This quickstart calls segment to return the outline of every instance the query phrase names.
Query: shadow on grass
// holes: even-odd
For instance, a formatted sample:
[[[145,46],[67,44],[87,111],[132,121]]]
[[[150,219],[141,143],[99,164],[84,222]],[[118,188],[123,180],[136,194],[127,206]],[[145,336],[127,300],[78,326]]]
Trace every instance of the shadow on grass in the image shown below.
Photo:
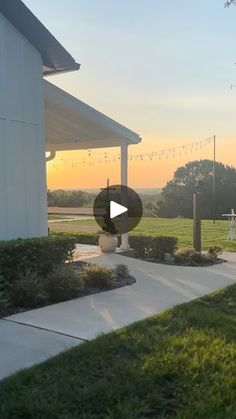
[[[5,419],[24,418],[84,418],[113,419],[170,418],[193,419],[202,418],[227,418],[232,419],[236,417],[235,385],[236,369],[236,285],[222,291],[180,306],[116,332],[102,336],[91,342],[69,351],[41,365],[20,373],[4,381],[0,386],[0,417]]]

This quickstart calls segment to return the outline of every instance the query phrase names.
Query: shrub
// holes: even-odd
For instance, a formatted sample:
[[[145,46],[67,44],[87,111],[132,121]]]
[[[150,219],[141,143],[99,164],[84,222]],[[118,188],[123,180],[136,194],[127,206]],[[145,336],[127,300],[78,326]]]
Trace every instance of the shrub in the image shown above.
[[[5,278],[1,275],[0,276],[0,314],[5,312],[9,304],[9,303],[6,291],[6,282]]]
[[[113,282],[114,288],[127,286],[132,284],[136,282],[135,278],[131,276],[129,271],[126,265],[121,264],[116,266],[114,270],[114,284]]]
[[[86,233],[64,232],[53,232],[52,236],[53,235],[55,237],[65,237],[65,238],[69,237],[73,237],[76,243],[83,244],[94,245],[98,245],[98,235],[90,233]]]
[[[112,288],[113,283],[114,279],[114,271],[111,269],[106,268],[95,265],[89,264],[84,268],[82,276],[83,278],[85,287],[89,287],[101,289],[107,289]]]
[[[213,263],[217,263],[218,257],[222,252],[223,251],[221,247],[219,246],[213,246],[209,248],[207,253],[203,254],[197,251],[193,248],[192,247],[182,248],[177,250],[174,255],[174,261],[175,263],[189,266],[200,266],[209,265]]]
[[[213,262],[217,260],[219,256],[223,253],[223,248],[220,246],[212,246],[208,248],[207,253],[208,256]]]
[[[8,302],[7,301],[4,297],[4,296],[0,294],[0,315],[4,314],[6,311],[8,306]]]
[[[123,264],[119,264],[118,266],[117,264],[114,270],[114,272],[115,278],[119,280],[122,279],[122,280],[127,278],[130,277],[130,274],[127,266]]]
[[[47,295],[45,291],[41,280],[36,273],[32,273],[29,269],[24,272],[17,272],[16,280],[12,283],[9,284],[6,288],[7,293],[9,297],[9,301],[11,306],[27,308],[34,308],[41,305],[45,304],[47,300]]]
[[[185,248],[181,248],[175,251],[174,256],[175,263],[190,266],[200,266],[210,262],[209,261],[207,257],[207,256],[195,250],[195,249],[191,247],[187,247]]]
[[[57,267],[45,277],[42,281],[44,289],[48,296],[49,303],[56,303],[76,298],[83,294],[84,287],[82,278],[80,276],[70,264],[59,266]]]
[[[5,292],[7,283],[4,277],[2,276],[4,275],[0,275],[0,295],[4,293]]]
[[[177,244],[177,238],[173,237],[163,236],[156,236],[158,237],[152,236],[135,235],[130,237],[130,243],[131,247],[135,250],[136,257],[144,259],[153,259],[163,261],[166,253],[173,254],[176,248]]]
[[[10,241],[4,241],[0,242],[0,272],[9,282],[16,278],[17,271],[25,272],[29,269],[34,272],[40,275],[44,275],[53,270],[54,267],[64,262],[71,260],[76,241],[72,236],[51,236],[50,237],[30,239],[21,239]]]

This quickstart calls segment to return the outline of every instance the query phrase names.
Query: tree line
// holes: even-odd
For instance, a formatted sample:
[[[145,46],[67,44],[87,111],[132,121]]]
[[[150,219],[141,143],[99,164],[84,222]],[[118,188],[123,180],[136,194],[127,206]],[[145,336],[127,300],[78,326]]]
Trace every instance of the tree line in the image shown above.
[[[213,162],[210,160],[201,160],[187,163],[186,165],[177,169],[172,180],[170,180],[162,190],[160,194],[140,194],[143,203],[144,211],[144,216],[149,217],[156,216],[166,218],[173,218],[177,217],[192,218],[193,214],[193,194],[196,189],[196,185],[200,185],[202,218],[207,219],[213,218]],[[232,167],[216,161],[215,170],[215,181],[216,185],[215,196],[215,210],[216,218],[220,219],[223,213],[228,213],[233,207],[236,211],[236,168]],[[67,191],[61,189],[54,191],[48,191],[48,207],[93,207],[94,200],[96,195],[92,193],[77,190]]]
[[[48,190],[47,197],[48,195],[48,206],[51,207],[64,207],[68,208],[69,207],[73,208],[80,207],[92,207],[95,198],[95,194],[83,191],[77,190],[72,190],[68,191],[60,189],[58,190],[52,191]]]

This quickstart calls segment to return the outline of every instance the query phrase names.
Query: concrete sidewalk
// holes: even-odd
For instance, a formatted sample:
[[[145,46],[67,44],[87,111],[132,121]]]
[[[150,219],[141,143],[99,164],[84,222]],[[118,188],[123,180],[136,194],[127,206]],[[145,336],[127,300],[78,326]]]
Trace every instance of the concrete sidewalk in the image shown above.
[[[55,333],[42,330],[33,327],[25,326],[15,323],[7,322],[9,321],[0,320],[0,380],[23,368],[31,367],[37,363],[45,361],[49,358],[57,354],[80,344],[83,342],[77,339]]]
[[[198,268],[180,267],[149,263],[115,254],[97,257],[88,261],[107,266],[114,266],[121,263],[127,265],[132,275],[136,278],[137,282],[131,286],[94,295],[12,316],[0,321],[0,379],[12,372],[29,366],[29,359],[31,365],[58,353],[67,348],[79,344],[84,340],[94,339],[99,334],[108,332],[142,319],[178,304],[189,301],[218,289],[236,283],[236,254],[228,253],[223,256],[229,262],[206,268]],[[24,354],[29,353],[29,358]],[[14,325],[15,330],[11,331]]]

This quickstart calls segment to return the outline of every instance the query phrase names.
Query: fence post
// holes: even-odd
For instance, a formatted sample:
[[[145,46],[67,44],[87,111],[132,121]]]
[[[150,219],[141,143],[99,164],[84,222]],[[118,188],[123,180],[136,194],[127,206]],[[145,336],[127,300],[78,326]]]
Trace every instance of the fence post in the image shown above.
[[[200,193],[196,192],[195,192],[193,196],[193,246],[196,251],[201,252],[201,208],[200,197],[201,197]]]

